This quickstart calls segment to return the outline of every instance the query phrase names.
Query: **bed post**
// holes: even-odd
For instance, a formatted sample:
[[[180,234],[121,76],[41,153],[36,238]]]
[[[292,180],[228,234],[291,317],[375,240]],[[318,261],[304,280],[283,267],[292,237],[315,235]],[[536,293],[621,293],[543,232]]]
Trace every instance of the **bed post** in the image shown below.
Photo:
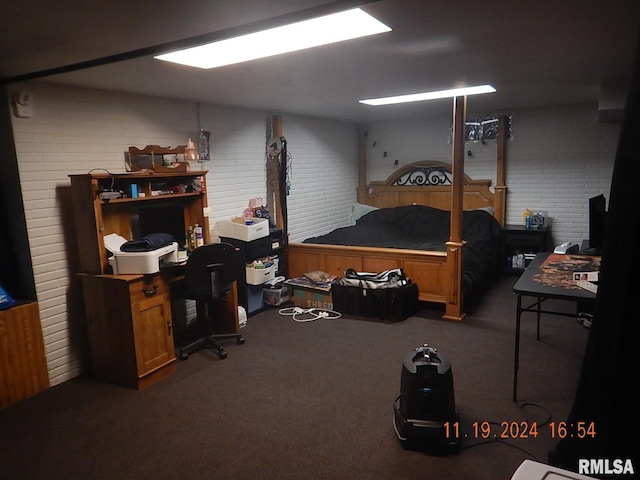
[[[503,227],[505,225],[506,217],[506,193],[507,189],[505,180],[506,172],[506,147],[508,134],[507,129],[507,119],[505,115],[500,115],[499,120],[498,129],[497,162],[496,185],[494,189],[496,198],[494,204],[495,211],[494,216]]]
[[[447,252],[447,285],[445,313],[443,319],[461,321],[465,315],[463,311],[462,274],[462,251],[465,243],[462,239],[462,225],[464,165],[465,129],[466,115],[466,96],[461,97],[454,97],[453,120],[452,177],[450,237],[446,244]]]
[[[358,155],[359,177],[359,183],[357,189],[357,201],[360,203],[367,204],[368,192],[366,169],[366,145],[367,131],[361,128],[358,133]]]
[[[278,156],[269,156],[268,161],[269,178],[273,180],[273,184],[268,184],[269,196],[267,199],[267,203],[272,209],[276,222],[277,227],[284,230],[284,215],[282,201],[281,189],[285,187],[280,183],[280,160]],[[271,136],[277,138],[281,138],[283,134],[282,123],[282,117],[278,115],[272,115],[271,120]]]
[[[282,158],[286,151],[283,130],[282,117],[279,115],[273,115],[271,120],[272,136],[283,140],[283,147],[282,152],[274,156],[268,156],[268,178],[272,179],[273,185],[267,182],[268,197],[267,202],[273,201],[272,210],[275,215],[276,225],[282,232],[284,248],[280,256],[280,266],[279,270],[288,276],[288,234],[287,206],[285,178],[286,172],[286,158]]]

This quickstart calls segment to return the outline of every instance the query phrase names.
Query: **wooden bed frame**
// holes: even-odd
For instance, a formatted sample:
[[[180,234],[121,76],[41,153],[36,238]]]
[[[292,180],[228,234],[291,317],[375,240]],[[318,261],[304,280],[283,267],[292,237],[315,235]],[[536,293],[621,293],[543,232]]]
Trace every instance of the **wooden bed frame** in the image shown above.
[[[464,152],[464,138],[458,146],[458,154],[454,145],[453,164],[423,161],[407,165],[394,172],[387,180],[371,182],[367,186],[362,152],[360,160],[360,185],[358,189],[358,202],[377,207],[387,207],[416,204],[433,206],[451,212],[451,236],[446,245],[446,251],[428,251],[386,248],[292,243],[288,244],[288,267],[290,277],[300,276],[307,272],[319,270],[341,277],[346,269],[352,268],[357,271],[378,272],[394,268],[402,268],[406,274],[419,288],[419,300],[445,304],[444,319],[461,321],[464,317],[462,282],[462,252],[465,243],[461,236],[461,224],[462,210],[492,207],[496,219],[504,225],[506,189],[504,182],[504,153],[506,135],[499,135],[498,152],[497,184],[491,192],[491,180],[474,180],[464,174],[456,175],[456,171],[463,172],[461,165]],[[500,118],[501,123],[504,131],[505,118]]]

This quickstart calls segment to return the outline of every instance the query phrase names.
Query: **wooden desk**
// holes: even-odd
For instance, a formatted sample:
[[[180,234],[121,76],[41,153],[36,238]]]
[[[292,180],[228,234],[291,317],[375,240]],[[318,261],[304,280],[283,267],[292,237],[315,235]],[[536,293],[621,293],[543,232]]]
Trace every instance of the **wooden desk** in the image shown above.
[[[584,255],[567,255],[543,252],[536,254],[534,259],[513,287],[513,293],[517,295],[513,393],[513,402],[517,400],[517,389],[521,316],[523,312],[535,312],[537,316],[537,339],[540,340],[540,317],[542,313],[563,316],[576,317],[579,313],[576,307],[576,314],[542,309],[543,302],[548,299],[566,300],[575,302],[577,307],[579,301],[594,301],[597,295],[574,284],[573,272],[599,271],[601,257]],[[522,306],[522,300],[524,296],[536,298],[535,302],[525,307]]]

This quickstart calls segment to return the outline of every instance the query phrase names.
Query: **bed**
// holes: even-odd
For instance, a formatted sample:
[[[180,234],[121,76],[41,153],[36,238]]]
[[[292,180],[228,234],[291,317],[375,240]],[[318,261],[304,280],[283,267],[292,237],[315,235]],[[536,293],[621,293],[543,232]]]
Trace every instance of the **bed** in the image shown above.
[[[447,211],[424,205],[407,205],[373,210],[359,218],[355,225],[337,229],[325,235],[308,238],[302,243],[364,247],[389,248],[406,251],[414,250],[445,253],[450,231],[450,215]],[[500,237],[501,233],[500,225],[491,213],[483,209],[464,211],[462,221],[463,237],[465,241],[463,252],[462,286],[468,299],[477,297],[487,285],[493,282],[502,264],[502,257]]]
[[[355,228],[360,224],[359,241],[347,241],[336,239],[342,232],[336,231],[298,243],[288,243],[288,272],[291,277],[301,276],[307,272],[319,270],[341,277],[347,269],[352,268],[358,271],[377,272],[400,267],[419,288],[419,300],[444,304],[445,308],[443,319],[460,321],[464,318],[465,295],[477,295],[496,274],[495,260],[500,253],[500,226],[504,224],[506,187],[504,183],[505,165],[505,134],[498,144],[496,185],[491,189],[491,180],[476,180],[463,173],[453,174],[463,171],[464,139],[457,155],[455,147],[452,164],[429,161],[420,161],[401,167],[385,180],[366,183],[366,162],[361,153],[360,166],[360,183],[358,189],[358,205],[378,208],[358,219]],[[409,229],[399,226],[406,220],[412,228],[427,230],[426,224],[439,232],[427,241],[391,245],[387,234],[372,233],[378,220],[392,222],[381,229]],[[473,232],[471,218],[482,218],[485,225],[483,233]],[[485,267],[476,268],[474,263],[488,261]],[[432,227],[437,220],[440,225]],[[349,235],[356,230],[347,230]]]

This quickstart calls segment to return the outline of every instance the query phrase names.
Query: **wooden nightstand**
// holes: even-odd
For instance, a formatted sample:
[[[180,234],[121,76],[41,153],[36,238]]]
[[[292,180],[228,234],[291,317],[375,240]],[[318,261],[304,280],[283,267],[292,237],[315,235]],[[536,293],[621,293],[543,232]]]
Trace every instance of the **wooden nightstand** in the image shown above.
[[[503,258],[504,258],[507,271],[517,273],[521,273],[524,268],[518,267],[514,268],[511,260],[514,255],[523,254],[533,254],[547,251],[548,227],[528,228],[521,225],[507,224],[502,229]]]

